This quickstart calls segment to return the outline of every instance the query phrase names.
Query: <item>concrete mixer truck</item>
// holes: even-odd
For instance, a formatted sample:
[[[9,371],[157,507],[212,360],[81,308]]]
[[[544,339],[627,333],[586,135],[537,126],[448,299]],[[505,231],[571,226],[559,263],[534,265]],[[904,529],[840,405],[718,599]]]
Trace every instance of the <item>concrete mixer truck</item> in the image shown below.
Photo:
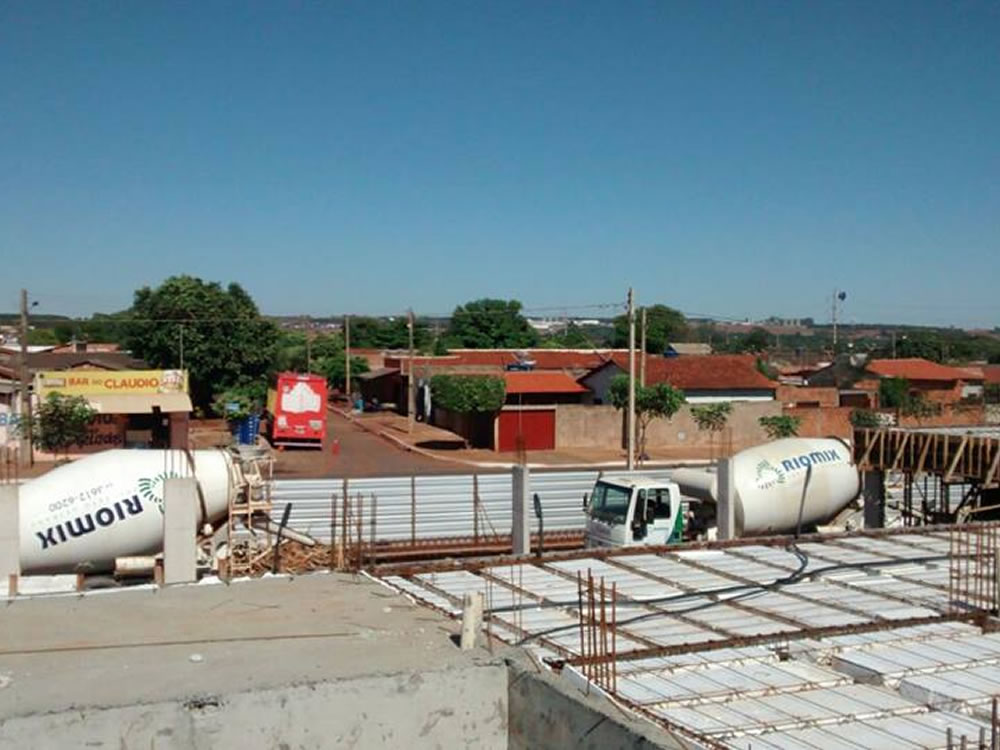
[[[787,438],[744,450],[733,457],[734,512],[735,530],[738,536],[792,533],[798,527],[807,528],[828,522],[859,495],[860,478],[847,445],[838,439]],[[634,474],[600,477],[586,501],[586,546],[625,546],[674,543],[692,538],[705,528],[717,501],[717,475],[711,470],[677,469],[665,480]]]
[[[252,482],[253,459],[221,450],[109,450],[78,459],[19,486],[20,565],[23,574],[58,573],[79,571],[98,572],[114,570],[116,559],[154,555],[164,549],[164,480],[173,477],[193,477],[197,483],[197,528],[217,527],[227,518],[232,500]],[[261,524],[270,525],[270,520],[262,517]]]

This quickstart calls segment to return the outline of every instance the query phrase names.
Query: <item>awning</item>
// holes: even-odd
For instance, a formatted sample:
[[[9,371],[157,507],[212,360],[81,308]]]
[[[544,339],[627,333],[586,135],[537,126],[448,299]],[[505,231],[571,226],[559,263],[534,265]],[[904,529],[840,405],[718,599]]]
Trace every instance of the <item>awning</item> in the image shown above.
[[[131,394],[127,395],[113,394],[99,394],[89,395],[85,397],[94,409],[100,413],[109,414],[137,414],[152,413],[156,406],[163,413],[178,412],[188,413],[193,410],[192,404],[188,395],[183,393],[167,393],[163,394]]]

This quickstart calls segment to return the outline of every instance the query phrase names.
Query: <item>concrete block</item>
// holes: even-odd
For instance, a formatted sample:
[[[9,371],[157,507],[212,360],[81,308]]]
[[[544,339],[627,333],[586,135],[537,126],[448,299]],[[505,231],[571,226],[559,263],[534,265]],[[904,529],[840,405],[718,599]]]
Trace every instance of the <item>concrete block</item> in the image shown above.
[[[513,503],[513,511],[512,542],[514,555],[525,555],[530,553],[530,491],[530,472],[527,466],[520,465],[514,467],[512,471]]]
[[[732,458],[723,458],[718,461],[717,478],[717,531],[719,540],[728,540],[736,537],[735,520],[735,499],[734,466]]]
[[[198,510],[198,501],[196,480],[192,478],[168,478],[164,484],[164,584],[192,582],[196,580],[196,541]]]
[[[11,577],[20,575],[20,544],[19,521],[19,486],[14,484],[2,484],[0,488],[0,588],[5,590]]]

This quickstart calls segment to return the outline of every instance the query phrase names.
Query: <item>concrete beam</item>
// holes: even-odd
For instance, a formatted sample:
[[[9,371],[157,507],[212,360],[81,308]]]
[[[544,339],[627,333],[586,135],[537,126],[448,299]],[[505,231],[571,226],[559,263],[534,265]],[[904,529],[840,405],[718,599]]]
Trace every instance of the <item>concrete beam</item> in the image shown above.
[[[885,527],[885,476],[883,471],[873,470],[862,473],[862,489],[864,501],[864,528],[868,529]]]
[[[198,501],[196,480],[192,478],[168,478],[164,484],[164,584],[195,582],[196,578],[196,543],[198,508]]]
[[[0,589],[5,589],[9,583],[14,590],[10,591],[10,595],[14,595],[16,591],[16,582],[20,574],[20,543],[19,520],[19,486],[15,484],[1,484],[0,489]]]
[[[512,516],[513,520],[512,534],[513,555],[526,555],[530,553],[530,517],[529,513],[530,483],[530,472],[527,466],[518,465],[513,467],[512,474],[513,500]]]
[[[735,520],[735,498],[734,465],[732,458],[723,458],[718,461],[717,476],[717,539],[722,540],[728,540],[736,537]]]

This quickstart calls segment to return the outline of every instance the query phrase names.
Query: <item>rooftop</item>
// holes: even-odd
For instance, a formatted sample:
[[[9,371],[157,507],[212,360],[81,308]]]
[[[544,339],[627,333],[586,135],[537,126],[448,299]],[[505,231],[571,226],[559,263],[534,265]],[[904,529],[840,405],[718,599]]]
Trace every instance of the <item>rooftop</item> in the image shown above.
[[[943,748],[948,728],[977,742],[981,729],[989,735],[992,697],[1000,693],[1000,637],[963,607],[961,585],[980,586],[983,578],[955,579],[961,529],[936,527],[805,539],[766,539],[687,547],[589,551],[541,559],[386,570],[382,580],[434,608],[458,617],[464,593],[482,590],[491,611],[489,627],[496,638],[527,649],[542,662],[606,692],[631,711],[689,741],[691,747],[792,749]],[[588,574],[606,588],[605,609],[590,607],[586,588]],[[983,548],[996,548],[996,527],[983,527]]]
[[[686,355],[674,357],[647,356],[646,367],[646,384],[654,384],[664,382],[685,390],[773,390],[777,385],[757,369],[754,355]],[[615,354],[614,364],[624,371],[628,372],[628,356]]]
[[[503,376],[506,384],[506,391],[508,395],[543,393],[563,394],[582,393],[588,393],[588,389],[580,384],[572,376],[562,372],[552,371],[543,372],[539,371],[529,371],[527,372],[505,372]]]
[[[883,377],[899,377],[911,380],[936,381],[953,381],[974,379],[975,375],[964,369],[943,365],[921,358],[905,358],[903,359],[874,359],[868,362],[866,366],[867,370]]]

